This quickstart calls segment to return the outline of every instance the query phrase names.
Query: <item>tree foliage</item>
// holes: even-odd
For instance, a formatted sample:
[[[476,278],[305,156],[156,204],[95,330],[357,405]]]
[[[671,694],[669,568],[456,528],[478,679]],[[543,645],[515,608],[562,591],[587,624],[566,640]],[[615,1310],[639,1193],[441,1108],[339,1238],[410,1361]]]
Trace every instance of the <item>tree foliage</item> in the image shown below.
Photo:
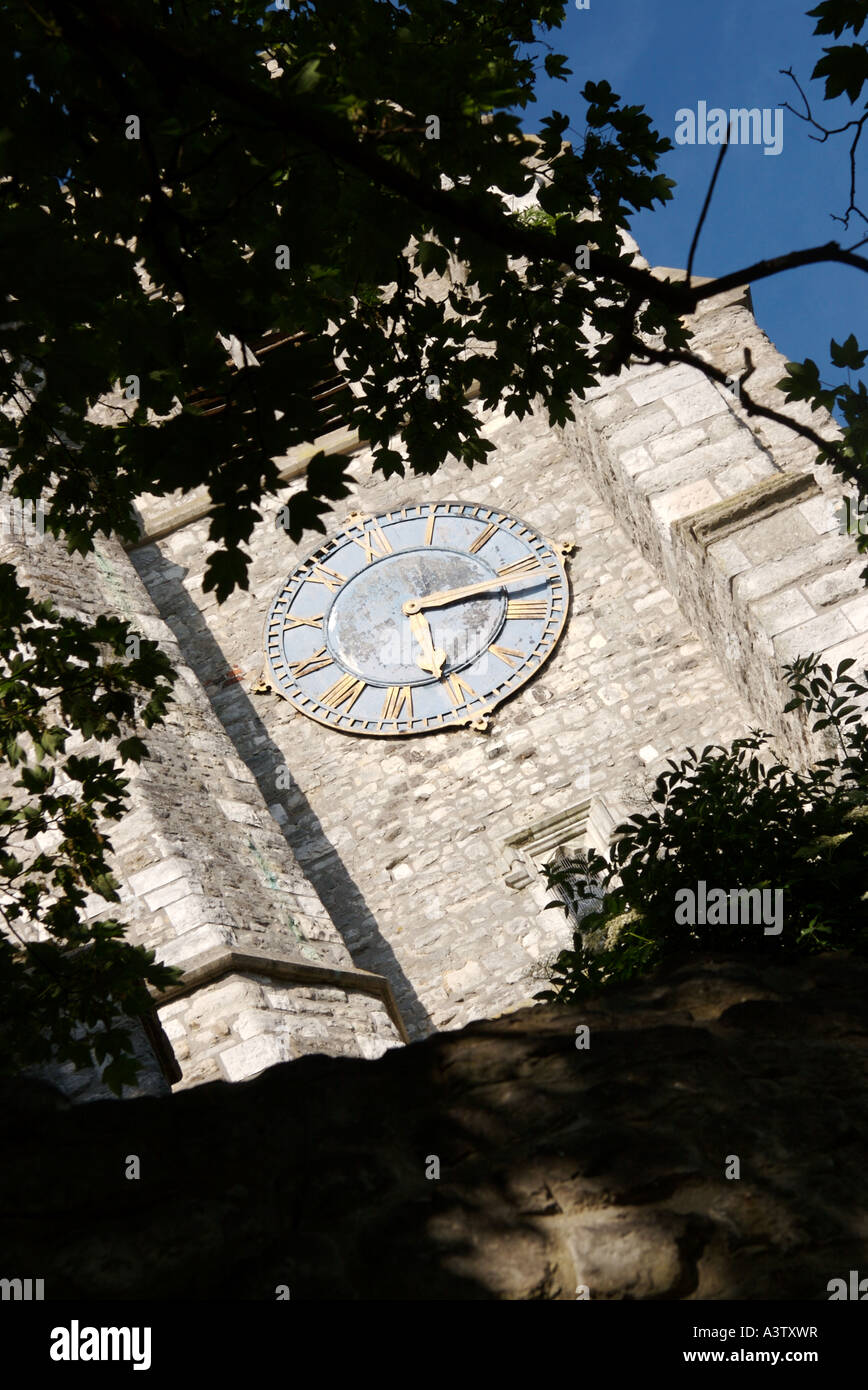
[[[571,949],[561,952],[551,967],[552,988],[539,996],[567,1004],[612,983],[644,974],[671,955],[707,950],[766,951],[780,958],[832,948],[868,949],[868,894],[864,870],[868,851],[868,731],[860,707],[868,687],[849,673],[853,660],[842,661],[835,672],[815,656],[805,656],[785,667],[793,696],[786,708],[814,716],[813,731],[829,730],[836,740],[834,752],[801,772],[778,760],[769,735],[756,731],[726,747],[691,750],[657,777],[649,814],[635,814],[617,828],[609,860],[593,851],[550,873],[550,885],[567,884],[579,899],[603,898],[599,907],[582,918]],[[729,920],[713,923],[690,922],[678,909],[684,889],[696,893],[699,882],[728,893],[742,890],[781,894],[781,931],[765,934],[764,925],[742,909],[723,913]]]
[[[153,952],[123,941],[123,926],[114,919],[86,920],[89,894],[110,902],[118,901],[117,886],[110,871],[105,823],[118,820],[126,807],[119,763],[139,762],[147,750],[135,730],[137,723],[147,729],[162,720],[169,696],[171,671],[168,659],[154,643],[138,638],[120,618],[102,615],[91,621],[60,615],[52,603],[35,601],[15,583],[11,566],[0,566],[0,751],[9,770],[9,794],[0,798],[0,912],[6,931],[0,935],[0,1035],[5,1065],[47,1061],[52,1056],[81,1065],[109,1060],[103,1078],[116,1090],[135,1077],[127,1019],[150,1006],[146,984],[165,987],[175,973],[155,963]],[[86,751],[110,743],[112,756]]]

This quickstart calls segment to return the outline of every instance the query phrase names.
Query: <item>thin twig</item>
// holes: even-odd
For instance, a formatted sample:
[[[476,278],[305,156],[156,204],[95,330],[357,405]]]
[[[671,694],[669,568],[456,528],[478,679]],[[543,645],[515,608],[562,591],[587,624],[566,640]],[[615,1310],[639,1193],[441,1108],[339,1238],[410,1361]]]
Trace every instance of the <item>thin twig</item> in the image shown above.
[[[730,118],[726,139],[719,152],[706,196],[694,234],[691,244],[688,257],[685,280],[689,286],[691,282],[693,262],[699,239],[711,202],[718,177],[724,158],[729,147],[729,141],[733,126],[732,118]]]

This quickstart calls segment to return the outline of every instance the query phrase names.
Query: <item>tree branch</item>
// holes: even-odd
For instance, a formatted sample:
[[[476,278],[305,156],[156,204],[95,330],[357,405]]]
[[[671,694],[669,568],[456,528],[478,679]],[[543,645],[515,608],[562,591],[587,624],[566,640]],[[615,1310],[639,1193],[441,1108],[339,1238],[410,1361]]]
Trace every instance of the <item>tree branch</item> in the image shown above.
[[[819,450],[825,453],[838,470],[855,481],[861,481],[850,461],[846,459],[834,442],[825,438],[813,427],[806,425],[779,411],[760,404],[749,395],[741,384],[739,394],[739,401],[749,416],[758,416],[782,425],[809,441]],[[667,365],[679,363],[696,368],[709,378],[728,389],[731,377],[694,353],[677,349],[656,349],[636,340],[635,360],[645,359]],[[745,360],[748,370],[743,380],[747,380],[754,370],[749,350],[745,348]]]
[[[731,117],[726,140],[722,146],[718,155],[710,183],[690,247],[685,277],[687,285],[691,282],[693,262],[699,239],[711,202],[721,166],[729,145],[729,138],[732,128],[732,119]]]
[[[791,69],[780,70],[781,74],[789,77],[796,87],[805,105],[805,113],[797,111],[788,103],[783,103],[784,107],[797,117],[819,130],[821,135],[809,137],[820,143],[824,143],[833,135],[841,134],[850,129],[856,129],[849,151],[850,177],[849,204],[843,216],[831,215],[833,219],[842,222],[845,227],[849,226],[850,213],[854,213],[868,224],[868,217],[856,204],[856,153],[868,116],[868,110],[858,119],[852,119],[838,128],[825,128],[813,116],[809,101],[801,85]]]
[[[421,210],[443,220],[461,232],[474,234],[516,256],[535,260],[557,260],[574,272],[575,245],[571,234],[552,235],[518,224],[512,217],[487,212],[457,189],[447,191],[428,185],[417,175],[393,163],[354,137],[352,129],[325,111],[273,93],[226,72],[195,51],[181,49],[160,34],[125,14],[123,18],[99,0],[93,0],[86,13],[99,22],[101,37],[109,37],[121,45],[126,56],[149,62],[177,81],[188,83],[194,77],[217,93],[257,115],[271,126],[289,132],[406,199]],[[832,242],[762,261],[697,287],[681,281],[663,281],[624,258],[594,251],[594,279],[610,279],[683,316],[692,313],[700,302],[726,290],[810,264],[835,261],[868,272],[868,260]],[[60,21],[72,8],[67,0],[48,0]]]

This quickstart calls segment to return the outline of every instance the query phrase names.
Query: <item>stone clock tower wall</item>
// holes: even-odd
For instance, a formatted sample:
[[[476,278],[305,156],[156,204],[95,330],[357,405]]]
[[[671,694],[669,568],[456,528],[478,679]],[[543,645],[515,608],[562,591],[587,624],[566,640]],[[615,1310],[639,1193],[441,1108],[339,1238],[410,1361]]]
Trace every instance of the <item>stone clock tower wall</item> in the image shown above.
[[[162,620],[120,545],[101,537],[92,557],[69,556],[50,536],[6,533],[0,540],[0,560],[11,563],[36,596],[51,599],[61,611],[88,617],[107,611],[128,619],[143,638],[157,640],[172,657],[178,676],[168,722],[146,735],[151,757],[139,766],[128,764],[130,813],[110,827],[121,904],[91,900],[89,917],[115,917],[127,924],[130,939],[155,949],[159,958],[184,970],[183,982],[160,1004],[159,1017],[181,1070],[181,1087],[213,1079],[242,1080],[269,1065],[313,1051],[374,1058],[405,1036],[387,981],[356,969],[343,941],[269,811],[253,776],[240,758],[171,631]],[[110,1095],[94,1075],[70,1066],[44,1068],[40,1074],[77,1102]],[[153,1054],[138,1038],[145,1065],[138,1091],[151,1094],[166,1087]],[[38,836],[36,849],[50,848],[48,837]]]
[[[105,539],[88,560],[69,556],[49,538],[0,536],[0,558],[13,560],[33,590],[71,613],[118,612],[167,649],[180,674],[168,725],[148,735],[153,758],[131,773],[130,814],[112,830],[121,909],[94,900],[92,914],[121,916],[133,937],[185,972],[180,987],[159,1001],[159,1017],[181,1067],[181,1087],[213,1079],[239,1080],[305,1052],[372,1057],[403,1041],[520,1006],[540,988],[545,962],[570,940],[571,927],[560,910],[548,910],[542,867],[559,846],[606,848],[614,825],[644,800],[654,774],[687,747],[729,741],[759,724],[776,733],[781,751],[798,763],[818,753],[797,717],[785,714],[781,664],[808,650],[868,662],[868,599],[854,540],[839,529],[842,484],[812,463],[814,447],[777,424],[748,418],[734,393],[712,385],[697,371],[678,365],[637,367],[593,391],[566,429],[551,428],[542,412],[519,421],[500,410],[484,412],[483,429],[497,449],[473,473],[452,461],[432,478],[383,479],[372,475],[369,452],[340,430],[315,445],[349,456],[354,492],[334,514],[334,530],[350,511],[383,512],[416,502],[464,500],[509,512],[554,541],[572,540],[570,613],[557,650],[535,678],[496,711],[490,733],[466,730],[384,739],[353,736],[311,722],[270,690],[258,694],[264,617],[276,592],[317,541],[295,548],[275,523],[316,448],[297,450],[283,461],[284,485],[252,539],[251,586],[221,607],[201,588],[208,548],[207,498],[200,493],[140,501],[142,540],[129,554]],[[733,293],[708,302],[695,320],[697,350],[735,379],[750,348],[754,398],[770,400],[785,363],[754,322],[748,295]],[[92,1078],[52,1075],[75,1100],[102,1094]],[[833,435],[831,419],[813,416],[812,425]],[[153,1065],[142,1089],[161,1084]]]
[[[274,693],[254,693],[262,666],[262,622],[276,592],[317,539],[297,549],[274,523],[313,449],[285,459],[285,485],[252,539],[251,588],[220,607],[201,588],[208,547],[204,500],[199,495],[141,501],[143,540],[130,557],[189,668],[195,719],[218,721],[234,749],[227,761],[247,789],[232,805],[269,807],[272,854],[282,840],[308,880],[356,967],[388,980],[411,1038],[515,1007],[539,990],[543,963],[570,939],[563,912],[548,909],[541,867],[558,845],[605,847],[613,824],[644,802],[652,776],[687,747],[728,741],[760,723],[773,730],[792,759],[812,753],[804,725],[786,715],[780,665],[801,651],[868,658],[868,603],[854,541],[837,530],[841,483],[812,468],[813,447],[773,423],[752,423],[734,395],[687,367],[638,367],[592,392],[574,426],[553,430],[542,413],[518,421],[499,410],[485,413],[484,430],[497,450],[472,473],[454,461],[431,478],[374,478],[367,450],[339,431],[319,443],[350,455],[354,492],[334,515],[334,530],[350,511],[382,512],[420,501],[459,499],[507,510],[553,540],[573,539],[570,616],[559,646],[539,675],[496,712],[489,734],[463,730],[380,740],[331,731],[304,717]],[[709,302],[696,320],[698,350],[735,377],[743,370],[743,348],[753,353],[751,391],[759,400],[782,375],[784,361],[756,326],[747,295],[732,294]],[[247,830],[240,810],[221,810],[203,841],[217,857],[242,852]],[[323,1050],[342,1049],[337,1011],[326,1021]],[[833,422],[814,416],[813,424],[833,433]]]

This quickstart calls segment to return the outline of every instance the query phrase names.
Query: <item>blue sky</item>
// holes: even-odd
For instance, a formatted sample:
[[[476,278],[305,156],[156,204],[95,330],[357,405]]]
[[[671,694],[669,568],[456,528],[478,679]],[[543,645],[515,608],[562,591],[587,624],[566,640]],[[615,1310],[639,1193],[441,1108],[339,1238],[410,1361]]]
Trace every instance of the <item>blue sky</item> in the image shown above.
[[[814,115],[826,125],[840,125],[855,113],[846,98],[831,104],[822,102],[823,82],[809,80],[815,64],[834,38],[813,36],[814,21],[805,13],[817,0],[728,0],[716,5],[697,0],[590,0],[590,9],[578,11],[571,0],[566,22],[548,39],[555,51],[565,53],[574,74],[564,84],[540,74],[537,105],[529,107],[523,124],[530,130],[553,108],[569,115],[573,127],[566,138],[581,137],[586,107],[579,94],[586,80],[608,80],[625,102],[644,105],[659,133],[674,141],[676,111],[705,101],[709,107],[779,108],[786,101],[802,110],[797,90],[778,69],[792,68],[812,103]],[[849,138],[845,134],[820,145],[809,139],[809,126],[784,110],[782,152],[766,156],[761,146],[731,146],[727,153],[693,266],[697,275],[714,276],[787,251],[835,240],[848,247],[868,231],[852,218],[849,233],[829,215],[843,212],[849,200]],[[814,357],[825,380],[839,380],[842,374],[828,362],[829,339],[844,340],[851,331],[868,346],[868,282],[862,272],[842,266],[813,266],[760,282],[752,289],[758,322],[790,361]],[[632,231],[651,264],[683,267],[717,154],[717,145],[678,145],[661,161],[661,170],[677,183],[671,203],[633,218]],[[857,184],[857,201],[868,208],[868,142],[861,151],[861,185]],[[849,30],[838,42],[853,42]]]

